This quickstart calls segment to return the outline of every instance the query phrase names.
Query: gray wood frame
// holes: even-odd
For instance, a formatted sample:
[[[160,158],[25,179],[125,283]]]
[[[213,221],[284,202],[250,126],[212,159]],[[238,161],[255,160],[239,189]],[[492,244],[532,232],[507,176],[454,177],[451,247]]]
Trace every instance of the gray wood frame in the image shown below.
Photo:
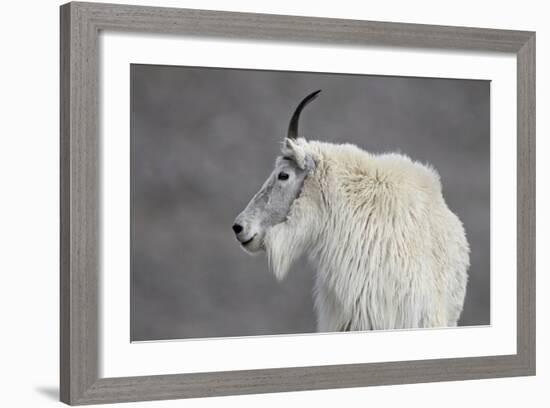
[[[68,404],[85,404],[322,389],[531,375],[535,374],[535,32],[393,23],[149,7],[86,3],[69,3],[61,7],[61,108],[60,119],[61,141],[61,228],[60,384],[62,401]],[[117,378],[99,378],[98,371],[99,181],[98,86],[98,35],[101,30],[164,33],[183,35],[343,44],[455,49],[514,53],[517,57],[517,210],[518,251],[517,272],[517,351],[515,355],[307,367]]]

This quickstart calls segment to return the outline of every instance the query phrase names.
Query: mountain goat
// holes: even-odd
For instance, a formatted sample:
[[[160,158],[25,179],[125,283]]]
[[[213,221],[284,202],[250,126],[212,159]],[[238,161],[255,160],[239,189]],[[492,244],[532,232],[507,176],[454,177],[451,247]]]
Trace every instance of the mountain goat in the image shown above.
[[[274,170],[262,187],[236,219],[232,228],[242,247],[251,254],[265,249],[270,267],[278,280],[283,279],[292,263],[304,253],[317,267],[315,287],[313,293],[319,331],[344,331],[456,326],[463,307],[469,263],[469,247],[461,221],[447,206],[443,198],[438,174],[431,166],[422,164],[400,154],[371,154],[351,144],[337,144],[306,140],[298,135],[298,124],[301,110],[319,94],[320,90],[307,96],[296,108]]]

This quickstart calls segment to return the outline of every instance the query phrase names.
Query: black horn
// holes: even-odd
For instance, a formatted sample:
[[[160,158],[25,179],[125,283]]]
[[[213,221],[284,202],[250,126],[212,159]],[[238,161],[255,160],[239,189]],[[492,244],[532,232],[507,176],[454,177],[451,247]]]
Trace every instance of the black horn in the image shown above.
[[[294,112],[290,121],[288,131],[287,137],[290,139],[298,139],[298,131],[299,119],[301,112],[305,106],[311,102],[311,101],[317,97],[321,90],[317,90],[304,98],[297,107]]]

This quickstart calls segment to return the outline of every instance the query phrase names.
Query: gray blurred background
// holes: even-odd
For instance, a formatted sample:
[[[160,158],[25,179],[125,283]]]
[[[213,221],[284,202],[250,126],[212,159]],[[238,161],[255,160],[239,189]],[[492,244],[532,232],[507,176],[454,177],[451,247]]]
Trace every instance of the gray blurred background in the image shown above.
[[[315,332],[315,318],[312,299],[313,269],[302,260],[295,265],[282,283],[278,283],[269,271],[264,255],[251,257],[243,252],[234,238],[231,226],[235,217],[244,207],[271,171],[292,112],[299,101],[313,90],[322,89],[324,93],[302,114],[301,131],[307,138],[335,142],[350,142],[372,152],[400,151],[419,161],[431,163],[441,174],[444,196],[449,206],[463,221],[471,248],[471,265],[466,299],[460,325],[490,324],[490,165],[490,83],[485,81],[283,72],[143,65],[131,65],[132,139],[131,181],[132,185],[131,341],[188,338]]]

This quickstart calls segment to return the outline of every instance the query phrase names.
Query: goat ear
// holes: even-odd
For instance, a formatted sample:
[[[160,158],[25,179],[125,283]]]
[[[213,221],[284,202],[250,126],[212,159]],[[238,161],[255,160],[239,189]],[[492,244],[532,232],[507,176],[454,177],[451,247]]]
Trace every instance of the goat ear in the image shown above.
[[[290,139],[292,138],[285,137],[285,138],[283,142],[282,151],[283,154],[292,153],[290,152],[294,149],[296,142],[295,144],[295,139]]]
[[[284,156],[292,159],[300,169],[305,170],[312,170],[315,166],[315,162],[312,157],[308,154],[304,148],[305,139],[301,138],[296,139],[286,138],[283,145],[282,149],[282,153]]]

